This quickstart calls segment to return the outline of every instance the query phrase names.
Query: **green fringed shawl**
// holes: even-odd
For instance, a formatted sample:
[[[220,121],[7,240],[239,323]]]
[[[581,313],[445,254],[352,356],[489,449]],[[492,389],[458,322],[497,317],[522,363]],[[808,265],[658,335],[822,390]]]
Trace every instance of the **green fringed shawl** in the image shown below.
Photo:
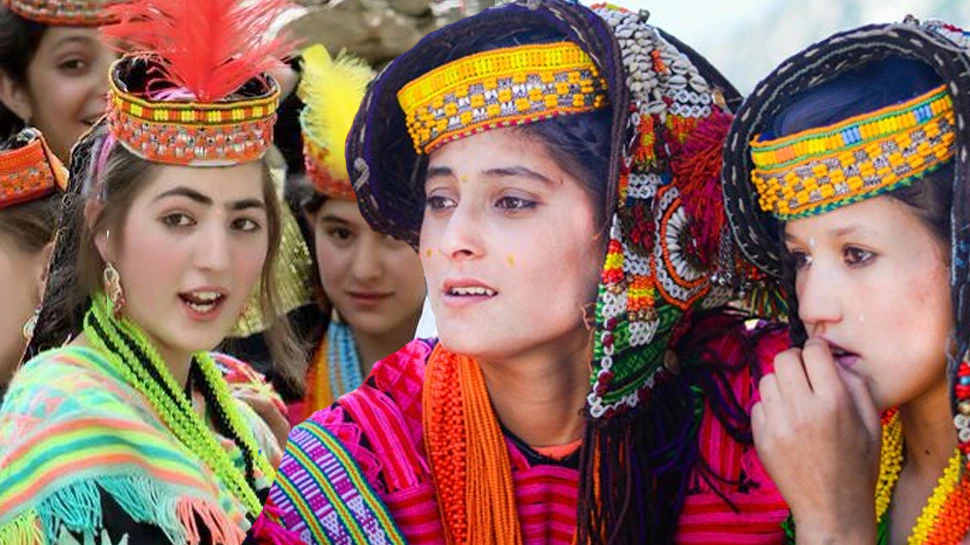
[[[86,542],[105,543],[100,494],[107,493],[133,521],[157,526],[173,544],[199,543],[199,525],[203,525],[216,543],[239,544],[250,525],[242,504],[235,500],[203,462],[174,437],[144,397],[123,381],[101,354],[88,348],[70,347],[45,352],[27,363],[15,378],[0,409],[0,545],[33,545],[57,543],[68,531],[83,535]],[[229,441],[222,441],[237,466],[244,467],[240,451]],[[238,403],[247,420],[258,419],[246,405]]]

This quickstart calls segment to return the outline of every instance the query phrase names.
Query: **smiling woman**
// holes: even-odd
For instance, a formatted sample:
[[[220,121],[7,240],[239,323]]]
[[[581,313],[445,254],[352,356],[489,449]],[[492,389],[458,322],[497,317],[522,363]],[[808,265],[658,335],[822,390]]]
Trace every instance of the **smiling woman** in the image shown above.
[[[34,344],[48,349],[26,363],[11,383],[0,416],[0,542],[18,544],[101,541],[158,544],[237,544],[258,514],[280,454],[275,436],[253,409],[233,397],[222,373],[243,367],[238,361],[210,352],[232,331],[252,293],[259,290],[261,310],[270,317],[280,314],[275,297],[276,251],[281,235],[279,204],[265,158],[281,89],[265,72],[286,49],[286,41],[259,39],[208,63],[193,64],[177,52],[209,48],[221,34],[265,36],[265,25],[280,11],[284,2],[263,2],[256,6],[214,0],[208,11],[195,0],[145,0],[118,7],[114,13],[145,24],[113,27],[112,33],[138,52],[113,64],[108,116],[84,136],[72,152],[70,197],[65,204],[45,300]],[[167,42],[171,50],[152,41],[161,28],[194,28],[186,40],[202,37],[203,42]],[[180,113],[144,132],[144,111]],[[288,340],[285,330],[270,332],[284,346]],[[242,115],[222,116],[227,104]],[[218,18],[198,16],[218,11]],[[217,66],[228,70],[218,77]]]
[[[108,68],[118,55],[99,40],[95,26],[111,22],[107,9],[113,0],[89,0],[81,2],[22,0],[7,0],[0,4],[0,137],[8,136],[26,125],[35,126],[44,134],[55,154],[66,164],[71,145],[105,113]]]

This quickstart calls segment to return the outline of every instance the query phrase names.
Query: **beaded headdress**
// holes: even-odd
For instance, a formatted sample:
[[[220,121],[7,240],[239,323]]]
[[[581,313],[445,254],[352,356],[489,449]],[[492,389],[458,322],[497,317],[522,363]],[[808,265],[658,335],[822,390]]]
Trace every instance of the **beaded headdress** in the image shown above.
[[[32,128],[27,128],[11,138],[12,147],[0,150],[0,209],[41,198],[58,191],[65,191],[67,184],[67,170],[49,148],[40,132]]]
[[[952,183],[953,199],[951,206],[950,289],[954,312],[954,351],[948,354],[952,409],[965,475],[970,474],[970,293],[970,170],[970,135],[966,117],[970,109],[970,34],[954,26],[934,21],[922,23],[910,17],[904,23],[867,26],[836,34],[791,57],[762,81],[741,107],[730,132],[724,154],[724,201],[738,246],[762,272],[785,288],[791,304],[795,304],[792,276],[783,267],[780,221],[818,214],[913,183],[945,163],[953,165],[953,180],[933,179],[932,183]],[[926,64],[944,83],[911,99],[825,127],[776,139],[763,139],[757,135],[766,133],[777,116],[798,96],[846,74],[887,58],[900,58]],[[790,317],[793,340],[799,345],[805,340],[805,328],[796,314]]]
[[[347,162],[363,216],[375,230],[418,245],[424,194],[421,175],[425,155],[444,143],[486,130],[597,111],[611,114],[611,146],[604,215],[609,220],[609,243],[603,262],[593,326],[592,372],[586,410],[589,423],[582,456],[581,526],[595,518],[596,533],[621,526],[651,526],[635,508],[623,508],[624,498],[649,479],[639,460],[631,459],[629,426],[635,416],[647,412],[653,391],[675,372],[667,351],[688,325],[692,310],[719,306],[729,301],[743,280],[723,211],[720,183],[721,146],[731,120],[730,109],[741,101],[733,87],[697,53],[646,21],[647,16],[607,5],[588,8],[574,3],[552,0],[541,2],[511,2],[453,24],[427,38],[393,62],[371,84],[348,140]],[[528,29],[544,36],[540,42],[462,54],[459,45],[472,41],[465,36],[510,36],[514,29]]]
[[[232,165],[260,159],[272,143],[273,127],[280,98],[280,86],[265,72],[279,65],[291,44],[270,34],[274,20],[287,6],[286,0],[272,0],[246,3],[233,0],[208,0],[204,2],[188,2],[181,0],[135,0],[109,9],[119,22],[102,30],[104,34],[117,40],[131,52],[115,63],[111,69],[107,116],[111,134],[131,152],[152,162],[203,167]]]
[[[46,25],[59,26],[98,26],[113,22],[114,18],[107,10],[108,6],[127,1],[125,0],[2,0],[2,4],[14,13],[25,19]]]
[[[307,175],[315,190],[325,195],[346,200],[355,200],[355,196],[346,167],[345,154],[345,142],[367,86],[374,74],[364,61],[342,54],[333,60],[323,45],[314,45],[303,52],[303,77],[297,93],[305,105],[300,115],[300,121]]]

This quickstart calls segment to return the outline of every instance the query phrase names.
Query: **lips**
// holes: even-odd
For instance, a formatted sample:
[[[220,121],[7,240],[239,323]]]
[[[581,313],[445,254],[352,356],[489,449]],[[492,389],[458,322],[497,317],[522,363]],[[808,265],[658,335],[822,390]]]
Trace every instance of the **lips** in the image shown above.
[[[458,304],[478,302],[489,300],[497,296],[499,292],[494,288],[483,282],[473,279],[454,279],[445,282],[442,287],[442,291],[444,300],[452,304]]]
[[[850,351],[837,344],[827,340],[824,340],[828,345],[833,358],[841,365],[845,367],[851,367],[858,363],[860,358],[859,354]]]
[[[179,293],[179,298],[187,309],[191,318],[202,321],[210,320],[217,317],[222,306],[228,296],[225,291],[217,289],[206,288]]]

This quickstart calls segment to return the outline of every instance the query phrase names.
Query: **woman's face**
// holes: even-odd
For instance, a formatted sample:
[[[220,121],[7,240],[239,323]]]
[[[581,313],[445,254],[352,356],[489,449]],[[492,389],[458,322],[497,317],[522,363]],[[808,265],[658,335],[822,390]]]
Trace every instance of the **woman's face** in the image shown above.
[[[811,336],[827,340],[841,366],[866,378],[877,406],[883,409],[905,403],[945,383],[945,353],[953,324],[946,260],[942,245],[906,204],[887,196],[880,196],[814,217],[789,222],[785,229],[786,245],[794,260],[799,315]]]
[[[29,320],[40,303],[44,277],[49,253],[44,251],[36,252],[26,252],[6,233],[0,233],[0,299],[3,309],[0,313],[0,399],[15,370],[26,346],[27,341],[23,335],[24,324]]]
[[[414,250],[404,242],[372,231],[361,215],[356,202],[330,198],[310,218],[314,228],[315,248],[320,277],[328,298],[355,332],[361,332],[371,335],[380,335],[416,325],[426,292],[421,262]]]
[[[119,272],[127,303],[122,312],[141,326],[162,352],[190,352],[214,349],[231,330],[259,279],[268,251],[267,203],[264,199],[262,164],[257,162],[223,168],[196,168],[158,165],[146,185],[133,200],[121,233],[97,233],[97,241],[103,257],[113,263]]]
[[[66,163],[71,148],[84,132],[105,113],[110,65],[117,57],[116,53],[99,41],[97,29],[51,26],[44,32],[35,55],[28,66],[26,76],[26,86],[11,83],[5,75],[3,102],[19,117],[41,130],[55,154]]]
[[[604,256],[605,242],[597,238],[594,208],[580,181],[558,166],[544,145],[512,129],[496,129],[450,143],[430,155],[425,189],[427,202],[420,237],[420,254],[426,274],[430,299],[441,339],[451,350],[474,357],[501,359],[544,347],[567,346],[563,341],[589,336],[583,321],[583,308],[595,300],[597,283]]]

